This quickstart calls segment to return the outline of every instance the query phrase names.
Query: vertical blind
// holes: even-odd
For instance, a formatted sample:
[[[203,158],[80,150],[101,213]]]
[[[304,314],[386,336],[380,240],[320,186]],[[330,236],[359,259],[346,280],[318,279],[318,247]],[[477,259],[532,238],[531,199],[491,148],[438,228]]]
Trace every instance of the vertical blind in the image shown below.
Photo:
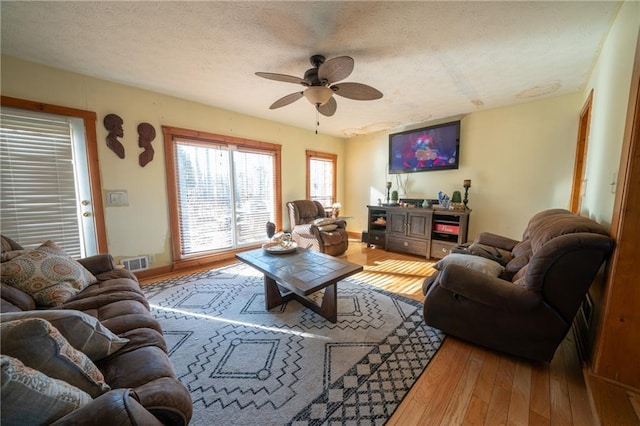
[[[275,154],[265,151],[240,150],[232,146],[202,143],[185,140],[175,140],[178,208],[181,254],[186,256],[206,252],[228,249],[264,240],[266,236],[265,225],[267,221],[273,221],[275,216]]]
[[[26,247],[34,247],[49,239],[64,248],[67,253],[75,258],[81,257],[82,253],[79,225],[79,212],[77,204],[71,129],[69,121],[64,117],[41,115],[2,107],[0,118],[0,225],[2,234],[14,239]]]

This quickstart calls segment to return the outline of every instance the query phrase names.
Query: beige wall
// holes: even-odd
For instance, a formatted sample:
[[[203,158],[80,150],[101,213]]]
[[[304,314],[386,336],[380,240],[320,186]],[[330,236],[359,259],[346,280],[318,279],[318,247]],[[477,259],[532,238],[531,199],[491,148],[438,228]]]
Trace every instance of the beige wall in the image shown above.
[[[611,28],[589,80],[584,90],[581,102],[584,103],[589,94],[593,89],[593,101],[588,146],[586,174],[586,187],[581,207],[581,214],[590,217],[608,227],[611,223],[615,193],[615,186],[611,185],[617,181],[628,103],[634,56],[640,23],[640,2],[624,2]]]
[[[581,94],[572,94],[508,107],[476,112],[461,118],[460,169],[393,175],[386,174],[388,151],[388,132],[349,139],[346,150],[346,190],[348,201],[345,214],[355,216],[349,226],[358,230],[366,229],[366,204],[375,204],[378,198],[385,198],[385,181],[393,181],[393,189],[397,189],[397,179],[406,180],[406,190],[408,198],[437,198],[438,191],[442,190],[450,195],[455,189],[465,193],[462,184],[464,179],[472,179],[472,186],[469,192],[469,207],[473,210],[470,221],[469,238],[473,239],[478,232],[489,231],[519,239],[530,216],[540,210],[548,208],[567,208],[571,187],[577,128],[577,112]],[[393,132],[404,130],[395,128]]]
[[[508,107],[476,112],[462,118],[461,141],[461,164],[458,170],[416,173],[399,176],[407,181],[407,196],[411,198],[435,198],[439,190],[450,193],[456,189],[462,191],[463,179],[472,179],[468,206],[473,209],[470,221],[469,238],[473,239],[478,232],[488,230],[519,239],[530,216],[537,211],[549,208],[568,208],[572,182],[579,113],[592,88],[594,95],[586,174],[587,184],[581,212],[608,227],[611,222],[615,189],[611,184],[617,180],[633,62],[640,23],[640,2],[624,2],[614,21],[585,87],[578,93]],[[398,175],[387,175],[388,134],[407,129],[399,128],[388,132],[349,139],[346,149],[346,214],[355,216],[349,227],[359,231],[367,229],[366,205],[385,197],[385,182],[391,180],[396,190]],[[440,121],[422,125],[436,124]]]
[[[282,200],[305,199],[305,150],[309,149],[338,154],[338,197],[344,198],[344,140],[284,125],[102,80],[58,70],[2,56],[2,95],[69,107],[95,111],[98,117],[97,129],[98,149],[102,185],[105,190],[128,190],[129,207],[105,207],[106,228],[109,252],[117,258],[144,255],[155,255],[156,262],[152,267],[168,265],[171,261],[163,142],[161,126],[167,125],[281,144],[282,148]],[[109,113],[116,113],[124,119],[124,136],[122,140],[126,150],[126,159],[119,159],[105,144],[107,132],[101,121]],[[155,127],[157,135],[152,145],[155,150],[154,160],[143,168],[138,165],[138,155],[142,151],[137,145],[137,124],[147,121]],[[283,205],[283,226],[288,228],[288,218]]]
[[[282,193],[284,201],[305,197],[305,150],[310,149],[338,154],[338,199],[343,205],[343,214],[353,216],[348,228],[356,233],[366,229],[366,206],[386,197],[385,182],[389,180],[398,188],[397,179],[404,181],[408,198],[435,198],[438,191],[463,191],[462,180],[472,179],[468,205],[473,209],[470,224],[470,239],[485,229],[518,239],[530,215],[542,209],[568,206],[575,154],[578,114],[591,87],[595,92],[587,171],[588,182],[584,206],[584,213],[606,224],[611,220],[613,196],[610,184],[618,168],[631,69],[640,13],[638,3],[626,1],[615,21],[586,87],[581,92],[502,108],[475,112],[462,118],[460,170],[394,175],[387,175],[388,132],[356,137],[346,141],[280,124],[110,82],[50,68],[2,56],[2,95],[95,111],[98,116],[98,135],[101,176],[104,189],[126,189],[129,194],[129,207],[105,207],[109,251],[116,257],[154,255],[157,261],[154,267],[168,265],[170,260],[166,182],[160,125],[167,125],[283,144]],[[126,158],[120,161],[105,145],[106,132],[100,120],[108,113],[116,113],[124,118]],[[151,123],[159,133],[154,143],[156,154],[154,160],[144,168],[139,168],[136,125],[144,121]],[[284,227],[289,225],[283,205]]]

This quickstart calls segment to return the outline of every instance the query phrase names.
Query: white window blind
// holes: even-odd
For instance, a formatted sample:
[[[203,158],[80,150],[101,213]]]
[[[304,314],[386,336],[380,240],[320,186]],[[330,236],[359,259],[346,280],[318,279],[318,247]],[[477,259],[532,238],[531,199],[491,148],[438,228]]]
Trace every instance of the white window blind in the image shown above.
[[[334,178],[334,161],[330,159],[318,158],[309,158],[310,200],[319,201],[323,206],[327,207],[331,206],[334,201],[334,190],[333,186]]]
[[[239,245],[255,243],[266,239],[266,223],[275,219],[275,174],[274,155],[270,153],[233,151],[234,167],[236,226],[236,232]]]
[[[62,247],[71,256],[77,258],[82,256],[79,223],[79,210],[77,204],[71,128],[68,118],[3,108],[0,118],[0,214],[1,232],[26,247],[35,247],[50,239]]]
[[[181,253],[186,256],[207,252],[229,249],[267,239],[265,225],[267,221],[273,221],[275,216],[275,162],[273,153],[237,149],[233,146],[222,145],[185,140],[175,140],[178,209]]]

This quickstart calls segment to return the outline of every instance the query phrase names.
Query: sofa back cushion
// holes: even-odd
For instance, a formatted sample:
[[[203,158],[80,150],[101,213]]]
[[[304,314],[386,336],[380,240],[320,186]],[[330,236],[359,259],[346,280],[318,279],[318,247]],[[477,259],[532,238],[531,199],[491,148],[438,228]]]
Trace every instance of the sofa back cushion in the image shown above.
[[[571,211],[564,209],[548,209],[539,212],[533,215],[529,221],[523,233],[522,241],[529,239],[532,231],[538,223],[545,222],[549,218],[555,216],[562,215],[566,215],[573,216],[573,213]]]
[[[291,227],[302,224],[308,224],[314,222],[315,219],[324,217],[324,209],[320,202],[308,200],[298,200],[287,203]]]
[[[23,291],[11,286],[2,283],[0,293],[2,300],[2,304],[0,312],[9,312],[33,310],[36,309],[36,304],[32,297]]]
[[[531,248],[534,255],[539,250],[549,241],[562,235],[580,233],[593,233],[607,236],[608,232],[598,223],[588,218],[573,214],[565,214],[563,215],[557,215],[547,218],[532,225],[530,231]]]

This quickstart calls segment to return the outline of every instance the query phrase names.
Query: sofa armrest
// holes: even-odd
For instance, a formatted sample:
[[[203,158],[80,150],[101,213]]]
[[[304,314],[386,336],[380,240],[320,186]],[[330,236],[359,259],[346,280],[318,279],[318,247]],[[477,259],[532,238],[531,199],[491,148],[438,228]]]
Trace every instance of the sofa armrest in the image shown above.
[[[96,255],[80,259],[77,261],[81,264],[94,275],[97,275],[109,271],[116,269],[117,266],[113,258],[110,254],[99,254]]]
[[[500,235],[487,232],[481,232],[476,238],[474,242],[480,244],[491,246],[511,252],[515,246],[519,243],[519,241],[506,237]]]
[[[86,405],[70,413],[53,423],[55,426],[90,424],[97,425],[101,424],[122,425],[141,425],[158,426],[163,424],[157,418],[143,407],[137,400],[133,391],[129,389],[116,389],[103,394]]]
[[[439,284],[442,288],[476,302],[509,312],[524,312],[532,310],[542,302],[540,294],[519,286],[508,281],[459,265],[452,264],[447,266],[440,272]]]

